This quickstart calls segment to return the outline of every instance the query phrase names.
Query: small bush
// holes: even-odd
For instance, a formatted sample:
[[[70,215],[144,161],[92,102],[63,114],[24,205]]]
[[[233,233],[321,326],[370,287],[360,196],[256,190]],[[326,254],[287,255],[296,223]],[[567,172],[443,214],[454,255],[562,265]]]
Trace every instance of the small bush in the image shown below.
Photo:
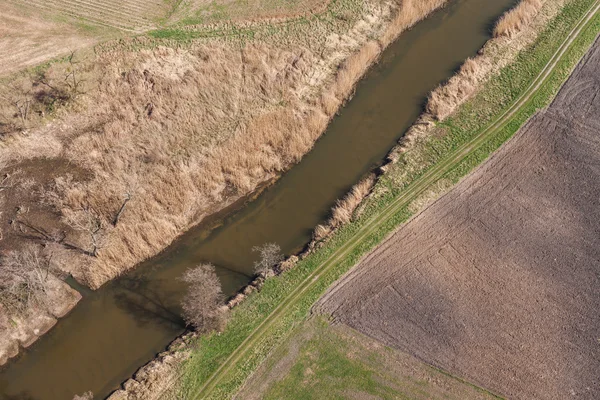
[[[33,307],[44,307],[47,300],[49,278],[51,274],[49,258],[42,254],[37,247],[32,245],[20,251],[12,251],[0,261],[0,303],[10,314],[23,314]]]
[[[254,267],[256,274],[263,276],[267,275],[272,269],[284,259],[280,246],[274,243],[267,243],[261,246],[255,246],[253,249],[254,252],[258,252],[260,255],[260,259],[254,263]]]

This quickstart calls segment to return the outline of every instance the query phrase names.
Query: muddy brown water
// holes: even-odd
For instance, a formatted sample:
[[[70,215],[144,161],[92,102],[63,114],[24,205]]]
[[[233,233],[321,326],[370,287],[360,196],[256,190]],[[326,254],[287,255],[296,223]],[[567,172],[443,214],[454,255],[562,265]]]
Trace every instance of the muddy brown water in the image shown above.
[[[334,120],[314,148],[303,160],[257,198],[221,220],[218,226],[204,224],[191,230],[158,256],[140,265],[132,272],[93,292],[78,287],[85,296],[79,305],[50,332],[0,372],[0,399],[45,400],[71,399],[75,394],[91,390],[99,398],[104,398],[185,330],[177,306],[185,289],[179,278],[186,269],[204,261],[216,264],[225,293],[232,294],[249,281],[255,255],[251,247],[268,242],[277,242],[287,255],[298,251],[309,241],[312,228],[327,218],[331,206],[357,181],[376,166],[421,112],[427,93],[454,73],[463,60],[475,54],[489,38],[493,22],[517,0],[457,0],[405,33],[384,52],[380,61],[359,84],[354,97]]]

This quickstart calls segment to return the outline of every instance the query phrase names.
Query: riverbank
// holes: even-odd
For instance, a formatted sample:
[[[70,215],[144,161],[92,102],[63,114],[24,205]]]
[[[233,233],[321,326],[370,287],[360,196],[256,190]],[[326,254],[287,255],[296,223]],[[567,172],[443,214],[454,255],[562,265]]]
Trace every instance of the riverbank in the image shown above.
[[[169,32],[213,32],[213,38],[187,42],[179,39],[139,38],[97,46],[93,65],[82,60],[78,70],[93,87],[58,110],[49,124],[5,137],[4,161],[14,182],[1,193],[7,199],[20,198],[18,206],[6,201],[7,209],[1,216],[3,224],[16,224],[19,230],[5,230],[1,245],[13,249],[21,247],[24,236],[45,246],[45,256],[53,260],[54,267],[94,289],[165,248],[174,239],[207,216],[241,198],[300,159],[309,150],[381,50],[399,32],[445,2],[439,0],[415,3],[405,2],[401,11],[393,3],[366,3],[347,0],[330,5],[326,13],[273,26],[266,23],[245,24],[243,28],[253,37],[238,33],[243,29],[235,24],[221,25],[216,35],[214,26],[186,26]],[[64,63],[53,64],[41,71],[48,76],[60,75]],[[9,338],[13,329],[9,324],[2,334]],[[14,196],[18,190],[27,196]]]
[[[319,250],[300,262],[296,267],[279,278],[268,281],[259,294],[253,295],[234,312],[228,328],[221,334],[199,339],[198,348],[184,367],[180,389],[186,399],[200,393],[204,396],[229,397],[287,332],[305,318],[311,307],[328,286],[346,271],[367,251],[413,213],[410,206],[415,200],[422,202],[430,196],[436,197],[436,191],[428,192],[432,185],[443,179],[452,184],[478,164],[513,134],[524,121],[549,102],[596,36],[600,22],[596,16],[580,33],[575,29],[579,20],[594,1],[575,1],[569,3],[538,37],[535,43],[520,53],[513,63],[502,70],[485,85],[485,89],[461,107],[454,117],[439,125],[447,133],[441,138],[429,138],[429,143],[421,141],[423,152],[433,163],[424,163],[424,170],[415,171],[407,180],[402,159],[407,159],[404,151],[376,186],[374,194],[361,208],[356,220],[342,228]],[[573,42],[564,42],[570,31],[575,33]],[[564,43],[568,52],[558,53]],[[546,75],[545,66],[550,66]],[[514,86],[506,85],[509,80]]]

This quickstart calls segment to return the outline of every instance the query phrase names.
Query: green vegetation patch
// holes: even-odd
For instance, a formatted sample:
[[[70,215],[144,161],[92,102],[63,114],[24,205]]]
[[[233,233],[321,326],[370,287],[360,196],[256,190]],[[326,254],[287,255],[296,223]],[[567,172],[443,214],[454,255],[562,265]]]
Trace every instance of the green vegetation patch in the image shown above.
[[[272,41],[283,43],[290,43],[301,38],[310,38],[309,42],[322,43],[329,34],[346,32],[364,12],[364,2],[357,0],[332,0],[323,12],[302,16],[291,17],[281,21],[266,21],[250,23],[243,21],[232,21],[229,15],[233,3],[226,5],[213,2],[205,6],[202,10],[196,11],[197,16],[184,19],[177,24],[148,32],[148,36],[155,39],[165,39],[180,42],[211,38],[221,38],[225,40],[251,40],[258,39],[263,40],[268,38]],[[202,17],[206,14],[211,17]]]
[[[265,399],[311,399],[324,398],[331,399],[375,397],[385,399],[455,399],[473,398],[489,399],[497,397],[427,365],[410,356],[385,346],[343,325],[331,326],[322,316],[308,320],[294,330],[292,334],[266,360],[240,393],[240,397],[244,399],[248,395]]]
[[[450,179],[455,182],[469,172],[516,132],[523,123],[538,110],[549,103],[580,58],[584,55],[600,30],[600,15],[595,15],[572,44],[542,86],[517,112],[507,123],[481,137],[481,132],[514,104],[544,67],[572,30],[595,2],[591,0],[575,0],[564,8],[531,46],[520,54],[516,61],[488,83],[480,94],[463,106],[457,114],[442,124],[445,134],[441,137],[429,139],[420,146],[405,155],[378,184],[376,190],[377,195],[367,201],[359,218],[341,229],[320,249],[303,260],[293,269],[279,277],[268,281],[259,294],[252,295],[232,312],[230,321],[224,332],[199,338],[191,358],[184,364],[177,397],[186,399],[205,398],[223,399],[232,397],[247,378],[276,346],[297,326],[305,320],[312,306],[331,284],[358,262],[363,255],[410,217],[409,202],[423,191],[415,191],[427,172],[443,165],[442,173],[436,174],[434,180],[426,179],[430,186],[440,179]],[[464,144],[479,144],[457,163],[448,161]],[[403,169],[411,159],[420,159],[422,167],[408,174]]]

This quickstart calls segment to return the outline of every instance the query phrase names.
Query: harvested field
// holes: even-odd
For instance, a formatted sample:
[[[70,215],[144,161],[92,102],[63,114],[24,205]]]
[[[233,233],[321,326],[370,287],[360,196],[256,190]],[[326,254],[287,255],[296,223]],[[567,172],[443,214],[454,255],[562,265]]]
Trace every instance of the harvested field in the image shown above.
[[[246,21],[264,19],[276,19],[307,15],[324,11],[331,0],[311,0],[293,1],[271,0],[246,0],[242,2],[229,0],[184,0],[177,8],[172,17],[172,22],[181,21],[185,23],[203,23],[221,20],[241,20]]]
[[[484,165],[393,235],[332,288],[319,303],[318,310],[333,314],[335,319],[387,344],[407,352],[424,361],[507,397],[521,399],[600,398],[600,347],[598,343],[600,296],[600,203],[600,111],[598,70],[600,66],[600,44],[598,40],[548,110],[537,115]]]
[[[50,14],[56,17],[68,18],[74,21],[84,21],[96,25],[120,29],[128,31],[143,31],[154,27],[157,21],[168,16],[172,8],[172,1],[154,0],[103,0],[99,1],[81,0],[11,0],[16,4],[41,12]]]
[[[0,75],[17,71],[23,68],[33,66],[76,49],[90,45],[96,41],[90,34],[75,26],[65,23],[42,18],[31,10],[20,8],[0,1],[1,10],[0,17]]]

